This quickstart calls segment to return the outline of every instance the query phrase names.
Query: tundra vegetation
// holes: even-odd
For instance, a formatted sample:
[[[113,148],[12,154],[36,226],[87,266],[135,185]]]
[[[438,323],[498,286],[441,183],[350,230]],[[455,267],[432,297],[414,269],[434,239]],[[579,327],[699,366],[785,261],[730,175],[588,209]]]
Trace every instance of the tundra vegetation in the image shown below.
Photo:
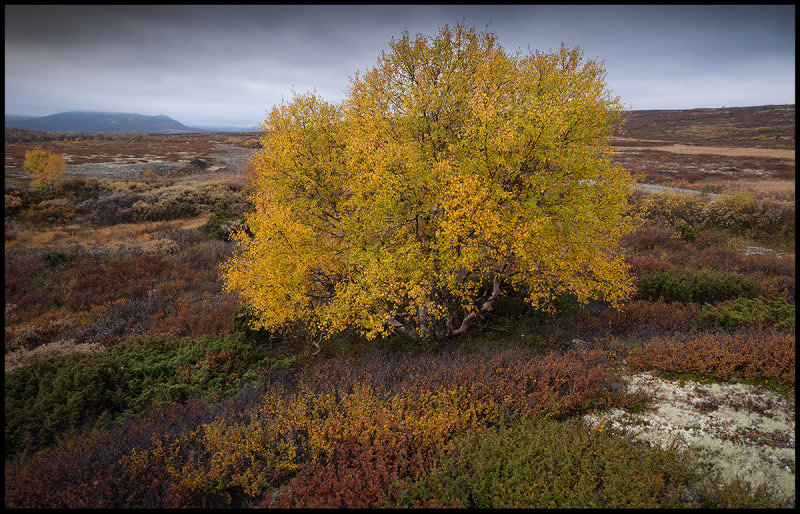
[[[777,405],[791,405],[785,416],[794,419],[795,351],[794,192],[772,192],[768,176],[748,190],[738,176],[687,174],[682,186],[714,188],[722,197],[629,191],[630,177],[605,145],[620,106],[606,94],[600,65],[569,49],[512,57],[496,45],[493,35],[458,26],[430,38],[402,36],[370,71],[354,78],[348,98],[339,106],[302,94],[271,111],[258,145],[253,134],[131,137],[82,134],[80,140],[11,131],[5,181],[5,506],[9,508],[310,507],[794,507],[794,492],[733,473],[690,449],[649,444],[608,423],[587,424],[586,417],[628,419],[652,414],[659,400],[627,379],[644,371],[666,382],[749,387],[780,395],[781,401],[741,401],[734,412],[730,399],[708,395],[696,404],[704,416],[728,409],[742,419],[755,415],[778,426]],[[33,187],[20,157],[37,145],[90,163],[105,151],[145,161],[155,154],[210,163],[174,177],[142,173],[115,180],[65,177],[48,188]],[[726,449],[793,451],[794,431],[755,432],[745,423],[727,432]],[[254,150],[253,169],[226,169],[225,150]],[[652,152],[638,150],[621,159],[645,169]],[[730,144],[739,147],[749,137],[744,119]],[[779,126],[774,145],[794,146]],[[780,163],[772,179],[786,180],[788,163]],[[675,179],[655,169],[661,184]],[[752,158],[768,171],[772,160]],[[688,115],[669,130],[697,119]],[[572,91],[574,104],[558,100]],[[784,465],[793,476],[794,459]]]

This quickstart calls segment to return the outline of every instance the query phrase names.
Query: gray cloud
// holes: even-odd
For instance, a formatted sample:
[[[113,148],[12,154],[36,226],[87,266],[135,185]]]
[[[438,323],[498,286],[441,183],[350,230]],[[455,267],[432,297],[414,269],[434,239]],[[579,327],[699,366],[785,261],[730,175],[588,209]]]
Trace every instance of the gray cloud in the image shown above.
[[[434,6],[412,5],[360,6],[5,6],[6,113],[44,115],[67,110],[108,110],[168,115],[188,125],[254,126],[264,120],[264,113],[295,89],[301,92],[314,89],[330,102],[342,99],[349,77],[372,66],[392,37],[399,37],[403,30],[431,35],[443,24],[461,22],[495,31],[505,49],[555,49],[562,43],[583,48],[586,57],[605,61],[609,87],[631,108],[679,108],[794,103],[794,6]]]

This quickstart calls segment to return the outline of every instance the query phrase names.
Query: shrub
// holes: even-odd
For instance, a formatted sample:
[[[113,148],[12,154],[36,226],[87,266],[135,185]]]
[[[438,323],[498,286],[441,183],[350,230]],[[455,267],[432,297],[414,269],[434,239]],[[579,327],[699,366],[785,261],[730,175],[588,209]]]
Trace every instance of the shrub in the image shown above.
[[[644,196],[642,203],[647,212],[647,218],[653,221],[665,224],[669,226],[675,226],[681,223],[692,226],[705,222],[703,207],[708,203],[708,199],[701,195],[696,195],[665,191]]]
[[[133,191],[127,190],[123,190],[115,192],[103,191],[95,198],[90,198],[78,204],[77,209],[77,213],[83,216],[91,222],[97,225],[107,225],[130,222],[134,221],[134,215],[132,207],[139,199],[139,195]]]
[[[101,343],[108,346],[115,344],[129,337],[145,335],[150,327],[152,316],[171,299],[149,294],[146,298],[122,298],[105,305],[99,309],[92,310],[103,310],[95,323],[66,334],[86,343]]]
[[[161,273],[167,266],[167,260],[162,255],[142,255],[129,260],[117,258],[113,258],[106,262],[99,262],[86,268],[76,280],[67,299],[67,305],[74,310],[86,310],[95,305],[100,305],[127,297],[132,298],[140,298],[159,281]]]
[[[18,212],[23,203],[22,199],[18,196],[13,194],[5,194],[4,199],[4,211],[6,217],[12,216]]]
[[[676,268],[673,264],[649,256],[637,257],[625,260],[631,267],[631,271],[637,276],[648,274],[654,272],[660,272],[671,271]]]
[[[202,228],[216,238],[225,241],[230,241],[233,233],[241,229],[245,226],[245,221],[243,216],[239,214],[234,214],[226,212],[216,212],[211,214],[208,221]]]
[[[698,328],[706,328],[716,326],[721,326],[731,330],[747,326],[772,327],[778,330],[793,330],[795,326],[795,307],[791,305],[784,299],[775,299],[766,302],[759,298],[750,299],[744,298],[737,298],[714,306],[707,304],[703,306],[698,316],[692,321]]]
[[[233,394],[246,384],[258,381],[253,369],[260,369],[264,354],[236,337],[202,338],[196,340],[163,337],[133,339],[101,353],[75,354],[37,361],[7,373],[5,384],[6,412],[6,452],[51,444],[61,432],[75,428],[104,413],[114,416],[127,411],[140,412],[156,403],[174,403],[194,393],[213,400]]]
[[[692,276],[690,280],[690,298],[694,301],[700,303],[713,302],[738,297],[752,298],[758,296],[758,290],[754,281],[735,273],[718,275],[714,274],[699,273]]]
[[[708,222],[719,227],[731,229],[740,229],[759,226],[759,221],[760,207],[752,194],[746,191],[736,191],[723,194],[718,198],[710,202],[706,205],[703,213]]]
[[[605,309],[595,314],[584,312],[570,318],[565,323],[574,334],[566,337],[582,337],[592,339],[602,338],[610,334],[615,336],[634,335],[649,337],[670,333],[686,331],[692,329],[691,320],[698,314],[700,307],[694,303],[685,304],[678,302],[665,302],[662,298],[654,301],[636,300],[631,301],[618,310],[610,309]]]
[[[736,377],[751,379],[776,379],[793,386],[795,379],[795,341],[794,334],[778,333],[767,330],[748,330],[738,332],[732,335],[723,333],[697,335],[686,341],[658,338],[632,350],[626,361],[635,369],[684,372],[711,376],[717,379],[726,380]]]
[[[500,426],[458,437],[453,446],[419,481],[409,488],[403,503],[410,506],[419,501],[460,508],[619,508],[694,507],[698,506],[689,494],[704,478],[689,456],[635,445],[613,433],[590,433],[579,419],[562,422],[544,418],[532,417],[509,426]]]
[[[675,229],[679,234],[682,239],[694,240],[698,232],[699,232],[705,229],[705,225],[702,223],[695,225],[694,226],[684,222],[680,222],[675,225]]]
[[[245,209],[247,205],[247,197],[239,185],[214,182],[181,182],[170,186],[152,188],[140,194],[139,199],[132,207],[134,215],[141,220],[165,220],[193,216],[201,212],[213,212],[229,210]]]
[[[697,261],[697,265],[702,268],[708,268],[720,271],[738,271],[743,268],[746,258],[736,251],[728,248],[716,246],[710,246],[702,250],[699,255]]]
[[[74,258],[66,255],[65,253],[57,251],[53,251],[49,252],[42,253],[42,258],[46,261],[49,266],[54,267],[59,265],[68,263],[75,260]]]
[[[235,297],[230,294],[212,294],[205,292],[200,298],[184,295],[177,299],[173,308],[169,310],[162,309],[151,316],[152,325],[149,331],[150,335],[190,336],[195,337],[206,335],[218,335],[231,332],[233,327],[234,312],[238,303]]]
[[[4,504],[8,508],[122,508],[199,507],[204,505],[191,502],[175,488],[167,470],[159,468],[127,469],[119,460],[137,449],[147,448],[155,434],[181,432],[211,420],[216,410],[206,402],[189,398],[185,402],[168,407],[154,409],[141,418],[133,418],[103,430],[86,430],[69,439],[68,443],[40,451],[31,458],[20,455],[7,457]],[[219,505],[206,503],[206,507]]]
[[[688,244],[684,241],[674,237],[667,231],[661,229],[649,228],[624,236],[620,241],[620,246],[627,248],[632,248],[639,251],[648,250],[664,249],[671,250],[683,250]]]
[[[700,226],[720,228],[761,238],[776,236],[784,238],[794,235],[795,230],[794,201],[786,201],[770,197],[758,200],[749,191],[734,191],[721,194],[719,198],[711,200],[704,196],[665,192],[642,196],[634,196],[634,201],[639,201],[646,210],[648,219],[654,222],[673,226],[680,232],[690,235]]]
[[[707,303],[726,300],[737,297],[745,297],[752,298],[758,296],[758,289],[754,281],[735,273],[724,274],[708,273],[698,273],[690,276],[670,271],[647,274],[639,279],[638,292],[640,298],[652,300],[662,298],[666,301],[673,301]]]
[[[77,209],[65,198],[56,198],[43,201],[36,205],[28,209],[28,218],[35,222],[46,223],[65,223],[71,220]]]

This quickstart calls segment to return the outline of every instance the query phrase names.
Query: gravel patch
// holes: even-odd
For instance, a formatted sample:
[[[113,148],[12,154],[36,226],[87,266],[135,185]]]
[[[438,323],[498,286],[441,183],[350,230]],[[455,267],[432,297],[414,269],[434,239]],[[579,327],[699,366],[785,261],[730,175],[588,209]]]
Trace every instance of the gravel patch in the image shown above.
[[[671,448],[692,452],[699,458],[712,464],[721,480],[729,482],[736,477],[755,486],[765,485],[772,487],[775,495],[795,501],[795,410],[794,401],[753,385],[730,383],[701,384],[690,381],[686,382],[663,380],[647,372],[623,377],[627,384],[629,392],[642,391],[654,396],[653,410],[636,414],[617,409],[585,415],[584,420],[592,430],[617,429],[654,447]]]

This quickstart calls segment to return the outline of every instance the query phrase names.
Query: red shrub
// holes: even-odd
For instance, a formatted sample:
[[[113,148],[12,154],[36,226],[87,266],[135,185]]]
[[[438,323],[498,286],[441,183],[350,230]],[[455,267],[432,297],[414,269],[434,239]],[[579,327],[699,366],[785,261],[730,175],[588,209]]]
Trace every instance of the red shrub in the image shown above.
[[[655,258],[649,255],[644,256],[638,256],[625,261],[631,266],[631,270],[634,275],[639,276],[654,272],[661,272],[675,270],[675,266],[672,264]]]
[[[658,339],[632,351],[627,360],[634,369],[670,371],[676,371],[710,375],[718,379],[726,380],[737,376],[749,379],[758,379],[762,378],[777,379],[789,384],[795,384],[795,335],[770,331],[752,330],[739,332],[733,335],[722,333],[699,335],[687,341]]]
[[[634,233],[626,235],[620,240],[620,245],[624,248],[632,248],[638,250],[652,250],[658,248],[670,250],[679,250],[685,248],[688,244],[683,240],[675,237],[669,233],[656,229],[649,228],[647,229],[638,231]]]
[[[234,313],[239,306],[239,302],[233,294],[224,294],[212,295],[206,291],[199,301],[189,295],[183,295],[177,301],[173,310],[167,312],[160,310],[151,317],[152,324],[148,332],[149,335],[165,335],[198,337],[204,335],[217,335],[232,332]]]
[[[727,248],[716,246],[712,246],[702,250],[697,260],[697,266],[701,268],[708,268],[717,271],[724,272],[737,271],[742,268],[744,260],[742,256],[734,250]]]
[[[286,485],[276,506],[282,508],[384,508],[391,507],[410,481],[415,480],[423,470],[433,464],[434,456],[421,439],[410,434],[400,426],[395,426],[370,443],[365,443],[354,437],[349,437],[339,443],[331,456],[324,462],[315,461],[301,465],[296,476]]]
[[[144,255],[128,260],[115,258],[108,261],[98,263],[86,270],[81,272],[71,291],[67,301],[68,306],[74,310],[87,310],[94,305],[101,305],[123,297],[141,297],[160,280],[160,275],[167,263],[166,259],[160,255]]]

